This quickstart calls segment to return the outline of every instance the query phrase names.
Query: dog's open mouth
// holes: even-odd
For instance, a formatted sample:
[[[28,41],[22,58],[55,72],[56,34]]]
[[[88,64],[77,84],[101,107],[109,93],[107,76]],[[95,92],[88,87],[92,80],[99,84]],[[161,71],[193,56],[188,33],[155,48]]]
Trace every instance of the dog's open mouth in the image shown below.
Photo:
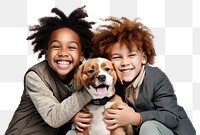
[[[96,90],[99,95],[105,95],[107,93],[108,87],[107,85],[103,84],[99,85],[97,88],[96,86]]]

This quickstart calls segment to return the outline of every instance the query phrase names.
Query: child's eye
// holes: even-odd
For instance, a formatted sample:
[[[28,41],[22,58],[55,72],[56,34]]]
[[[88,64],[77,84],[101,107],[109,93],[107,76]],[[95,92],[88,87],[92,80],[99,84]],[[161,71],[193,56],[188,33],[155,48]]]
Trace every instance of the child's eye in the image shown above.
[[[111,60],[120,60],[121,58],[121,56],[113,56],[112,55]]]
[[[58,45],[53,45],[52,44],[51,48],[57,49],[61,47]]]
[[[78,47],[77,43],[73,43],[75,42],[71,43],[70,43],[68,47],[70,51],[71,50],[75,50],[79,48]]]
[[[78,48],[74,46],[70,46],[69,49],[70,50],[76,50]]]
[[[138,54],[134,53],[133,54],[129,54],[129,57],[134,57]]]

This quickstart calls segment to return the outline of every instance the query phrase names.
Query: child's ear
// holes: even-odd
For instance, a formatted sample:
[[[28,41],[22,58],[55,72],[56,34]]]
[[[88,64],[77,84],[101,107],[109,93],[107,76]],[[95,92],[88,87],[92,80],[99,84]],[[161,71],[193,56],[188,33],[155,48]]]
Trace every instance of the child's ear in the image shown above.
[[[80,61],[81,62],[83,62],[84,58],[83,52],[82,54],[81,52]]]
[[[147,62],[147,57],[145,53],[143,53],[142,56],[142,64],[146,64]]]

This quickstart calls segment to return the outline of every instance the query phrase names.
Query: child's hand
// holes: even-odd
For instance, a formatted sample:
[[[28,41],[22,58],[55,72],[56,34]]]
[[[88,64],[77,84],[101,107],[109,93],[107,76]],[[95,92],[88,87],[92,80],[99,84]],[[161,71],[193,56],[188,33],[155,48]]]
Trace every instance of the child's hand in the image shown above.
[[[80,112],[78,113],[72,118],[72,122],[73,122],[78,131],[83,132],[85,128],[91,127],[90,126],[90,124],[92,120],[92,115],[93,114],[84,112]]]
[[[133,109],[127,106],[123,105],[121,106],[117,109],[111,109],[109,108],[105,110],[104,115],[104,121],[107,125],[107,129],[110,130],[116,129],[116,128],[130,124],[134,123],[133,122],[134,117],[134,113],[135,113]]]

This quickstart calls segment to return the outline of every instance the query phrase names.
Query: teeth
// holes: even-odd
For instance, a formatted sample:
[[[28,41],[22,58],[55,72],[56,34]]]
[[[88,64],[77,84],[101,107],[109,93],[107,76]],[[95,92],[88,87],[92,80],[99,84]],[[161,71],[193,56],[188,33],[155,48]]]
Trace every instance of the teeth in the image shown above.
[[[126,73],[131,71],[129,70],[123,70],[122,72]]]
[[[56,63],[63,65],[69,65],[69,62],[67,61],[59,61]]]

